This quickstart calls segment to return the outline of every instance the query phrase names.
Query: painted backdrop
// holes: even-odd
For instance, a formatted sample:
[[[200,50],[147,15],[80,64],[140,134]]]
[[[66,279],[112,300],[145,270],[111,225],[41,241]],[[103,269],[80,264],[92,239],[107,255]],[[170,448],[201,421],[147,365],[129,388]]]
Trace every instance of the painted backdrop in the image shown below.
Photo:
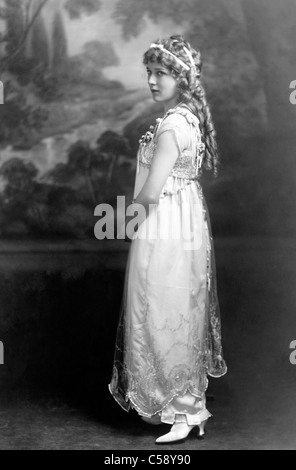
[[[5,91],[5,103],[0,105],[0,340],[4,346],[5,364],[0,367],[0,392],[4,393],[5,385],[43,387],[46,391],[53,386],[88,400],[92,394],[95,403],[105,403],[106,414],[112,407],[107,387],[113,361],[113,349],[120,306],[128,245],[122,241],[100,242],[94,238],[95,208],[102,201],[116,207],[117,195],[131,197],[135,173],[136,154],[139,138],[162,112],[151,100],[141,56],[153,40],[180,32],[196,47],[201,49],[204,60],[203,78],[216,125],[222,164],[218,179],[205,175],[202,182],[209,207],[216,246],[219,294],[222,316],[225,355],[230,372],[223,381],[231,400],[235,393],[246,420],[257,416],[256,409],[266,409],[277,426],[280,417],[292,416],[291,407],[295,405],[295,370],[289,361],[289,343],[295,339],[295,251],[296,220],[295,149],[296,107],[290,100],[290,83],[295,80],[296,0],[0,0],[0,72]],[[284,389],[289,382],[292,390],[290,408]]]
[[[147,89],[144,69],[141,63],[143,53],[153,39],[180,32],[202,51],[204,59],[204,81],[216,123],[223,165],[218,181],[205,178],[205,188],[210,187],[209,198],[215,230],[218,234],[243,233],[247,229],[258,234],[282,231],[280,204],[268,206],[267,202],[274,194],[273,187],[282,188],[287,174],[277,167],[290,166],[288,151],[295,126],[295,108],[289,102],[289,84],[295,78],[293,63],[296,7],[294,0],[279,2],[275,0],[188,0],[184,1],[124,0],[0,0],[0,31],[1,77],[5,90],[5,104],[0,107],[0,233],[2,239],[94,238],[94,207],[101,202],[109,202],[115,207],[117,195],[131,195],[134,178],[136,150],[139,137],[161,112],[153,104]],[[278,145],[284,145],[283,162],[278,166]],[[268,172],[268,183],[262,184]],[[291,220],[288,229],[295,230]]]

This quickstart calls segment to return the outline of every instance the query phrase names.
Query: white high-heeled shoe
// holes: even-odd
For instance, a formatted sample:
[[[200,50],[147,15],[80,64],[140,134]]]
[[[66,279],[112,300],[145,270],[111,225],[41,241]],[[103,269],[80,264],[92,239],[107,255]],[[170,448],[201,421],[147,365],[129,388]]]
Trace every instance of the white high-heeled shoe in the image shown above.
[[[181,422],[179,423],[174,423],[169,433],[166,434],[157,438],[155,442],[158,444],[169,443],[171,443],[183,440],[188,436],[192,429],[196,427],[195,425],[189,425],[186,423]],[[205,434],[205,425],[207,421],[208,420],[205,420],[198,425],[199,429],[198,436],[199,439],[203,439],[203,437]]]

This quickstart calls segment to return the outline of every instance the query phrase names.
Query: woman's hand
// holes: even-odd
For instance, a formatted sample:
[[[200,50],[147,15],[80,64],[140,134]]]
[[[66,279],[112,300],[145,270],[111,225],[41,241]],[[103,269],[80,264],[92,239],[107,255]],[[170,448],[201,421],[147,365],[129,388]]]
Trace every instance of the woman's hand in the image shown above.
[[[138,228],[138,224],[134,225],[135,224],[131,223],[134,219],[135,218],[135,214],[132,212],[132,214],[127,214],[125,218],[125,238],[124,238],[126,242],[131,242],[133,238],[135,233],[136,233]],[[133,210],[133,206],[131,205],[135,202],[133,200],[132,203],[127,207],[131,207],[130,211],[134,211]]]

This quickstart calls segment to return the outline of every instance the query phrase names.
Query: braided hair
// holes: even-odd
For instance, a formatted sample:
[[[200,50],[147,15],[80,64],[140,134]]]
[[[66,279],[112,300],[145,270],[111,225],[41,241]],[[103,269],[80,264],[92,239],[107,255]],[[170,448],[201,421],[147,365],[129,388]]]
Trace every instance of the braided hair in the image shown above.
[[[210,109],[207,100],[204,88],[201,83],[202,60],[200,51],[191,47],[190,43],[184,39],[182,35],[174,35],[166,39],[158,39],[155,44],[161,45],[188,66],[190,70],[186,70],[172,55],[161,49],[152,46],[144,55],[143,62],[146,66],[150,62],[156,62],[160,63],[168,69],[177,81],[179,94],[178,100],[183,103],[198,117],[203,141],[205,145],[205,152],[202,167],[207,170],[211,170],[217,177],[218,171],[219,157],[216,138],[216,133]],[[195,66],[191,63],[185,48],[187,48],[193,59]]]

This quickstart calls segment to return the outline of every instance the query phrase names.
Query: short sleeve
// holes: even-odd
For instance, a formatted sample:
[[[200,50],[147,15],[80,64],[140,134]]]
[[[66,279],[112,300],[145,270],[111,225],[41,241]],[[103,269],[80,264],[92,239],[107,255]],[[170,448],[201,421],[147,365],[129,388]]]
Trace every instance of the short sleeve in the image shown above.
[[[161,123],[156,136],[156,144],[159,137],[165,132],[171,132],[172,135],[177,145],[180,154],[189,149],[191,144],[191,139],[190,126],[186,119],[183,115],[175,113],[176,114],[171,114],[165,118],[163,122]]]

